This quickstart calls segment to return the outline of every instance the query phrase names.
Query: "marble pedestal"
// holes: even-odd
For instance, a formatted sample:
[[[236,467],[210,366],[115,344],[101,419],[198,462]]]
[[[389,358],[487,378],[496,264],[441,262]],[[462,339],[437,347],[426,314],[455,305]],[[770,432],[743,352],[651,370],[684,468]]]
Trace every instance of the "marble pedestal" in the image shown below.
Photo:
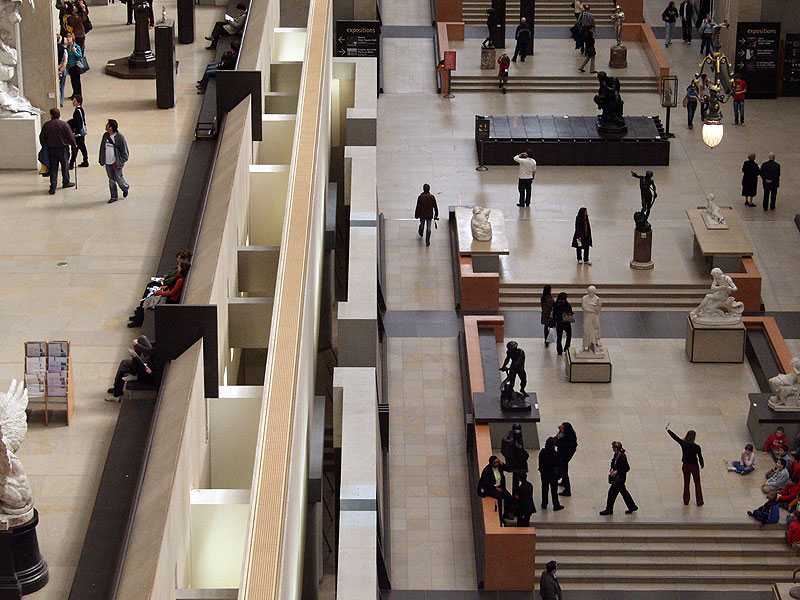
[[[481,70],[491,70],[495,69],[497,59],[496,52],[496,48],[481,48]]]
[[[627,48],[624,46],[615,46],[610,47],[610,53],[609,68],[627,68]]]
[[[642,231],[635,229],[634,234],[633,255],[633,259],[630,263],[631,268],[639,270],[647,270],[655,268],[652,259],[652,230]]]
[[[720,327],[701,325],[696,324],[690,316],[687,317],[685,351],[691,363],[743,363],[744,357],[746,330],[742,323]]]
[[[602,355],[596,354],[584,353],[570,347],[566,353],[566,374],[569,382],[604,383],[611,382],[612,376],[612,364],[607,350],[604,350]]]
[[[768,437],[773,434],[778,426],[783,426],[788,440],[793,440],[800,432],[800,410],[790,411],[775,411],[768,406],[768,401],[772,394],[768,393],[752,393],[748,395],[749,407],[747,425],[755,446],[759,449],[763,447]]]
[[[35,170],[39,167],[37,158],[39,147],[38,137],[41,126],[40,115],[27,115],[20,117],[0,118],[0,140],[13,141],[13,143],[0,144],[0,169],[24,169]]]

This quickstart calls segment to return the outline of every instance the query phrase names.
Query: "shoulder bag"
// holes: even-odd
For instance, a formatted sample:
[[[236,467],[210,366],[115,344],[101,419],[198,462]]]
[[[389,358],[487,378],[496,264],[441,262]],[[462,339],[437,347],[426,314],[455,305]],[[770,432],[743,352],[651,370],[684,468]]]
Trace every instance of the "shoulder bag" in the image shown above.
[[[75,66],[79,73],[83,74],[90,70],[90,67],[86,56],[83,56],[76,60]]]
[[[562,321],[566,323],[574,323],[575,321],[575,317],[573,312],[567,312],[569,313],[564,313],[562,317]]]

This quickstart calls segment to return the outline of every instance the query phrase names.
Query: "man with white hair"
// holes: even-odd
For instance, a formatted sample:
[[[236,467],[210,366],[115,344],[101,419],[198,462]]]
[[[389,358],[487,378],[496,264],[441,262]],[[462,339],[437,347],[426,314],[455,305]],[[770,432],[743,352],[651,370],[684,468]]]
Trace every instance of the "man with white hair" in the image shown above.
[[[764,191],[764,195],[762,207],[764,211],[775,209],[777,191],[779,186],[780,172],[780,164],[775,161],[775,153],[769,153],[769,160],[762,163],[760,175],[762,179]]]

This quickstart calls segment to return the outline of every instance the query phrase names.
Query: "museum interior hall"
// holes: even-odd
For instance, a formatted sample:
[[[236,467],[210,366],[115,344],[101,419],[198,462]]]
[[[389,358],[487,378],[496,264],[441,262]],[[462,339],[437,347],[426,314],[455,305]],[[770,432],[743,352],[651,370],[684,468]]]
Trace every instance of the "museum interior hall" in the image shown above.
[[[60,0],[56,3],[0,0],[0,313],[0,494],[0,597],[44,600],[785,600],[800,596],[792,575],[800,562],[800,323],[800,11],[791,0],[169,0]]]

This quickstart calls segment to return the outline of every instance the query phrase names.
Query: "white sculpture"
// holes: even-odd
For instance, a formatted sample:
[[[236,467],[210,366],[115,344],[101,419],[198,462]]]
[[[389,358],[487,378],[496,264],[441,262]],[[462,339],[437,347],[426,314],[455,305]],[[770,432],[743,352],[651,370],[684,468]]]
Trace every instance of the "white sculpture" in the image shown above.
[[[604,354],[604,349],[601,340],[601,332],[599,316],[602,306],[602,302],[596,291],[596,287],[592,285],[588,287],[588,293],[582,297],[581,303],[583,314],[583,329],[582,352],[596,354]]]
[[[167,10],[166,5],[162,5],[161,20],[162,23],[166,23],[167,19]]]
[[[716,224],[725,225],[726,221],[724,216],[721,211],[720,207],[714,202],[714,194],[709,194],[707,197],[706,211],[706,215],[708,215],[708,219]]]
[[[711,292],[707,294],[698,306],[689,313],[695,324],[717,326],[736,325],[740,324],[744,308],[744,304],[735,300],[731,295],[738,289],[731,278],[723,273],[721,269],[715,268],[711,270],[712,279]]]
[[[791,410],[795,411],[800,410],[800,358],[795,357],[791,361],[792,371],[787,374],[780,374],[768,380],[769,386],[774,395],[768,400],[768,405],[775,410],[782,411]]]
[[[26,409],[28,402],[27,392],[22,381],[12,380],[8,392],[0,395],[0,530],[23,524],[30,520],[34,514],[32,491],[27,476],[19,459],[15,454],[23,441],[27,428]]]
[[[478,241],[490,241],[492,238],[492,226],[489,221],[490,209],[475,206],[472,210],[473,214],[471,221],[471,227],[473,238]]]
[[[40,110],[34,107],[30,103],[20,92],[20,82],[21,78],[18,49],[20,36],[19,31],[19,25],[21,18],[19,11],[20,0],[0,0],[0,117],[15,116],[20,113],[28,113],[32,115],[42,114]],[[29,0],[30,6],[34,8],[33,0]]]

